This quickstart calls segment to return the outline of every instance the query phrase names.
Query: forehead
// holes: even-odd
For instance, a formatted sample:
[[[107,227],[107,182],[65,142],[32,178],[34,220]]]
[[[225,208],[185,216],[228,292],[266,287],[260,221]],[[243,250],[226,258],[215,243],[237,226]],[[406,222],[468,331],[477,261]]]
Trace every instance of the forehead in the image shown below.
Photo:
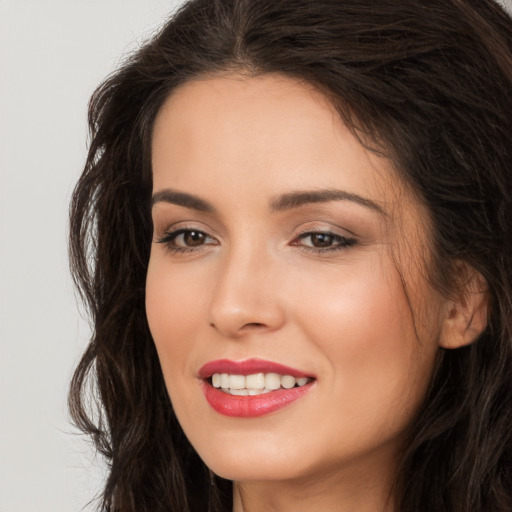
[[[351,193],[368,196],[375,201],[390,206],[397,202],[397,195],[402,196],[402,187],[390,161],[374,154],[364,148],[342,121],[332,105],[324,95],[310,85],[279,75],[266,75],[249,78],[235,75],[194,81],[183,85],[166,100],[157,117],[154,128],[152,150],[154,189],[169,187],[219,192],[219,197],[230,194],[243,195],[244,191],[269,195],[300,189],[342,188]]]

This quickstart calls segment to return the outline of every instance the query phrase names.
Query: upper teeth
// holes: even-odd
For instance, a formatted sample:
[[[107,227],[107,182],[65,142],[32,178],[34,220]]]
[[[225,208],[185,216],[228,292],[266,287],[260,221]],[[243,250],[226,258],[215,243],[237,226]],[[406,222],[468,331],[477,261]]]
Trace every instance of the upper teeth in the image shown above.
[[[223,373],[223,374],[216,373],[212,375],[212,385],[216,388],[220,388],[224,391],[234,395],[255,395],[267,392],[281,388],[289,389],[295,386],[302,386],[309,382],[310,378],[304,377],[296,378],[289,375],[280,375],[276,373],[260,373],[248,375],[240,375]]]

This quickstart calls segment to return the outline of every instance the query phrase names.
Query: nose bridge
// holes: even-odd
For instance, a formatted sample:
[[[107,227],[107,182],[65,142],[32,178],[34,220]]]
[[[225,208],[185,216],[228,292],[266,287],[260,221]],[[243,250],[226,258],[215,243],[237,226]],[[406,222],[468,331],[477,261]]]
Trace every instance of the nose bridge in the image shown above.
[[[232,337],[239,336],[248,331],[256,329],[263,330],[274,330],[280,327],[284,319],[284,312],[279,300],[278,280],[276,278],[276,264],[268,250],[257,248],[249,241],[234,245],[226,250],[218,267],[218,274],[210,305],[210,324],[225,335]]]

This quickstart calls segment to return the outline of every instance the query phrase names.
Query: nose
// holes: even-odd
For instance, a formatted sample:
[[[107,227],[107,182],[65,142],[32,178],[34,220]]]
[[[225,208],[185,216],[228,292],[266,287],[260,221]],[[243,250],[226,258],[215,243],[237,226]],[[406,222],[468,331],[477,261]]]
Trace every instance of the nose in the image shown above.
[[[280,287],[280,280],[277,276],[278,272],[275,265],[270,258],[248,248],[244,250],[239,250],[227,255],[219,265],[219,271],[209,308],[209,318],[210,326],[225,336],[231,338],[238,338],[248,334],[257,332],[261,333],[274,331],[282,327],[285,321],[285,311],[283,301],[283,291]]]

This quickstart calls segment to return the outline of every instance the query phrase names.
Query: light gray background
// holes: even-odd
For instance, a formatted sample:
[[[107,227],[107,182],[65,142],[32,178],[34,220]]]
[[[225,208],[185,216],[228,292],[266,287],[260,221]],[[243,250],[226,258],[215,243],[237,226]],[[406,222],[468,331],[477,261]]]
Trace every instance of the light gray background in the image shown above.
[[[82,510],[99,489],[104,471],[101,460],[95,459],[90,445],[73,431],[67,417],[66,394],[72,370],[85,346],[89,332],[87,325],[79,316],[68,270],[66,249],[67,211],[70,194],[84,162],[86,149],[86,104],[95,87],[120,61],[121,57],[138,46],[182,0],[0,0],[0,512],[66,512]],[[503,1],[512,10],[512,0]]]
[[[72,369],[85,346],[89,332],[87,325],[79,316],[68,270],[66,240],[69,196],[84,163],[87,140],[86,117],[87,102],[96,85],[117,66],[122,56],[137,46],[178,4],[179,0],[2,0],[0,4],[0,512],[71,512],[81,510],[98,490],[102,477],[102,460],[94,461],[90,445],[74,432],[68,421],[66,395]]]

